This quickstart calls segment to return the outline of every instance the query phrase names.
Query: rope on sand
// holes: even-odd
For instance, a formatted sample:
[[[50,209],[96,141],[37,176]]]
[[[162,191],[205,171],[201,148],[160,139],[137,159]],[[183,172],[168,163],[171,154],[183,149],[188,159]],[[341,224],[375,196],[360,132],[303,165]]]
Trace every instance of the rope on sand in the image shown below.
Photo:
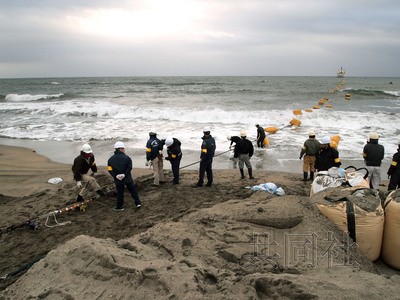
[[[200,163],[200,161],[196,161],[196,162],[189,164],[179,168],[180,169],[181,169],[194,165],[198,163]],[[231,151],[230,148],[229,150],[222,152],[216,155],[213,156],[216,157],[220,155],[224,154]]]
[[[59,226],[68,225],[66,224],[71,224],[71,221],[68,221],[60,223],[58,222],[56,216],[56,212],[53,212],[49,214],[46,219],[45,226],[49,228],[53,228]],[[56,224],[57,225],[49,225],[48,223],[49,219],[52,215],[54,219],[54,220]]]

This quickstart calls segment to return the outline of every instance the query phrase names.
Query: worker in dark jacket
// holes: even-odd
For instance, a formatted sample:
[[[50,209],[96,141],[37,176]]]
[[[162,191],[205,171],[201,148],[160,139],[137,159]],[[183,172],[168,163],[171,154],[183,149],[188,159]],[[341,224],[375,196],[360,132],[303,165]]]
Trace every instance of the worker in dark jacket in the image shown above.
[[[166,139],[165,139],[164,143],[167,148],[167,155],[168,155],[165,159],[169,161],[171,164],[172,171],[173,175],[173,184],[179,184],[179,173],[180,163],[182,158],[181,143],[178,139],[170,137]]]
[[[87,174],[90,169],[93,173],[92,175],[97,172],[97,168],[91,146],[88,144],[84,144],[81,149],[80,155],[75,158],[71,169],[78,187],[80,190],[77,197],[76,201],[80,202],[86,199],[91,189],[101,196],[105,195],[104,194],[101,189],[101,188],[94,177]]]
[[[389,182],[388,191],[394,190],[400,188],[400,143],[399,141],[397,152],[393,155],[391,163],[387,173],[390,180]]]
[[[149,133],[149,139],[146,145],[146,167],[150,164],[153,168],[154,177],[153,186],[159,186],[159,184],[165,182],[163,164],[163,154],[162,156],[163,147],[161,141],[157,138],[157,134],[154,130]]]
[[[244,173],[244,164],[247,167],[249,176],[250,179],[254,179],[253,175],[252,174],[252,166],[250,160],[253,155],[254,151],[254,148],[252,142],[246,138],[248,134],[244,130],[240,132],[240,134],[241,139],[237,142],[234,152],[234,157],[239,159],[239,169],[241,174],[241,178],[243,179],[245,178]]]
[[[239,136],[232,136],[228,135],[227,138],[229,142],[230,140],[229,150],[232,150],[232,146],[234,142],[235,144],[235,148],[237,144],[241,139],[241,137]],[[235,168],[237,167],[238,159],[234,157],[234,152],[233,150],[233,154],[230,158],[233,162],[233,167]]]
[[[317,155],[316,164],[316,169],[319,171],[327,171],[329,168],[334,167],[340,167],[341,164],[338,151],[330,146],[331,141],[329,136],[324,136],[320,142],[321,146],[320,150]]]
[[[264,128],[262,127],[258,124],[256,124],[257,130],[257,145],[259,148],[263,148],[264,146],[264,141],[266,136],[265,133]]]
[[[116,206],[112,209],[115,211],[124,211],[124,187],[126,186],[132,197],[137,208],[141,208],[141,202],[138,194],[131,174],[132,166],[132,161],[130,157],[125,154],[125,146],[123,142],[117,141],[114,146],[115,151],[113,156],[109,158],[108,163],[108,170],[109,174],[113,177],[117,192],[117,199]]]
[[[204,182],[204,176],[207,172],[207,178],[208,182],[207,182],[206,186],[211,187],[213,180],[212,164],[214,155],[215,154],[216,144],[214,138],[211,136],[209,127],[205,127],[203,130],[203,138],[202,136],[203,141],[201,147],[200,163],[199,174],[199,180],[195,187],[202,187]]]
[[[363,149],[363,157],[365,161],[366,167],[368,171],[368,175],[370,182],[371,188],[379,190],[379,188],[381,177],[381,163],[384,157],[384,147],[378,143],[379,136],[377,132],[372,132],[369,136],[369,143],[366,144]]]
[[[234,142],[236,147],[236,145],[241,139],[241,137],[237,136],[227,136],[228,141],[230,141],[229,149],[230,151]]]
[[[303,167],[303,181],[307,181],[308,173],[309,171],[310,173],[310,180],[313,180],[314,178],[316,158],[321,146],[319,141],[315,139],[315,134],[314,130],[310,130],[308,134],[308,138],[304,143],[300,153],[299,159],[303,159],[302,158],[304,154]]]

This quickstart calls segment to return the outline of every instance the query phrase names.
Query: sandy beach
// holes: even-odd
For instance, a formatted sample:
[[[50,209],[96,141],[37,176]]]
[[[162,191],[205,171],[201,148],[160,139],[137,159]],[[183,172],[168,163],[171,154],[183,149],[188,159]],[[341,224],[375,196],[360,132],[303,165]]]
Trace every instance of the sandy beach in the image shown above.
[[[165,163],[167,183],[159,187],[152,187],[151,170],[142,168],[134,168],[133,175],[136,180],[143,207],[139,210],[135,208],[129,196],[125,195],[125,211],[114,213],[115,198],[113,194],[114,184],[105,167],[100,167],[97,177],[99,184],[111,192],[108,196],[90,200],[83,210],[58,211],[76,198],[76,187],[69,164],[56,163],[28,148],[0,145],[0,182],[1,232],[0,299],[235,299],[324,299],[397,298],[400,285],[400,271],[390,268],[380,261],[370,262],[357,247],[344,247],[346,235],[321,214],[309,199],[310,182],[303,183],[299,174],[256,170],[254,180],[241,180],[237,169],[215,170],[215,182],[211,188],[193,188],[198,176],[197,170],[181,170],[181,183],[177,186],[171,183],[172,178],[169,162]],[[248,187],[271,181],[285,191],[284,197],[261,191],[252,192]],[[331,254],[331,237],[340,244]],[[63,178],[59,184],[49,184],[48,180],[56,177]]]

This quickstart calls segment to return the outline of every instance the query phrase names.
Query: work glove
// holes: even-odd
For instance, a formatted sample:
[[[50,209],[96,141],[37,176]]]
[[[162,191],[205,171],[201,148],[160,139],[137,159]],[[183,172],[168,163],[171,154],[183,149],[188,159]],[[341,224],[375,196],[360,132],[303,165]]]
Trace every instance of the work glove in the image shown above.
[[[97,172],[91,172],[93,173],[89,176],[95,177],[97,174]]]
[[[151,161],[146,161],[145,166],[149,166],[150,165],[151,166],[152,165]]]
[[[301,161],[302,157],[302,156],[300,156],[299,158]]]
[[[82,181],[77,181],[77,187],[82,188]]]
[[[164,159],[169,161],[170,159],[170,157],[169,156]]]
[[[117,177],[116,178],[119,180],[123,180],[125,178],[125,174],[119,174],[115,176]]]
[[[392,178],[391,177],[391,175],[388,175],[388,179]]]

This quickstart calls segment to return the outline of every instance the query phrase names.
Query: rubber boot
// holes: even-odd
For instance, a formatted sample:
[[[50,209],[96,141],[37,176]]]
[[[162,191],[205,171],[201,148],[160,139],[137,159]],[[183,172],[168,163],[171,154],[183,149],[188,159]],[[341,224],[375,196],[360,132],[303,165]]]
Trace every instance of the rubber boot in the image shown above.
[[[303,172],[303,181],[307,181],[308,173],[309,172]]]
[[[314,179],[314,172],[310,172],[310,180],[313,181]]]
[[[242,169],[240,169],[241,177],[241,179],[244,179],[245,178],[244,174],[244,170]]]
[[[248,171],[249,177],[250,179],[254,179],[254,177],[252,175],[252,168],[249,168]]]

